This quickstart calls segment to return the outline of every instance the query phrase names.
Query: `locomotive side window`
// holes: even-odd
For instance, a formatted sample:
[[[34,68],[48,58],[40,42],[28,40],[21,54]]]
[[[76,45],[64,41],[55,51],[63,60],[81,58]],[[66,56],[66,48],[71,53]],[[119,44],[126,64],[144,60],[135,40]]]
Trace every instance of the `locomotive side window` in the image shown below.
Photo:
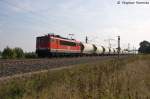
[[[76,43],[72,42],[64,41],[60,40],[60,45],[72,46],[76,46]]]

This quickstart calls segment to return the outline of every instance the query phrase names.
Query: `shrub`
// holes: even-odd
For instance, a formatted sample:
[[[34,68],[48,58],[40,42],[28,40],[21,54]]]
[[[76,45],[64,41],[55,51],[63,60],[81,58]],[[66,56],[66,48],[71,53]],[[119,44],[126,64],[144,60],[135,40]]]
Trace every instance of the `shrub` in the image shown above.
[[[2,54],[2,58],[7,59],[12,59],[16,57],[16,54],[14,50],[8,47],[7,47],[3,50]]]
[[[2,54],[2,58],[7,59],[12,59],[19,58],[17,59],[21,58],[24,58],[24,53],[22,49],[18,47],[14,48],[14,49],[7,47],[3,50]]]
[[[24,58],[24,53],[22,49],[17,47],[13,49],[15,50],[14,51],[16,54],[16,58]]]

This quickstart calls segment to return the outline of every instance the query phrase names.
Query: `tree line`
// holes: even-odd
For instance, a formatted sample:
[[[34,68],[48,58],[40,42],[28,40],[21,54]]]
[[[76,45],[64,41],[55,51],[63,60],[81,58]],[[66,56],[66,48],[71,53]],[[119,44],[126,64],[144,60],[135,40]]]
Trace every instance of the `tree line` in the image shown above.
[[[37,58],[37,56],[35,52],[24,52],[22,48],[17,47],[13,48],[7,47],[6,48],[5,47],[3,51],[0,51],[0,54],[1,58],[6,59],[18,59],[31,58]]]

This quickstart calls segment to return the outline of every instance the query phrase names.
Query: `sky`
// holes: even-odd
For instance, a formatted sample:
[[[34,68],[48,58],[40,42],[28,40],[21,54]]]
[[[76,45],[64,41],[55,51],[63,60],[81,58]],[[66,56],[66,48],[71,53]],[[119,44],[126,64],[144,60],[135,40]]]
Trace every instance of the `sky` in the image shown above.
[[[121,38],[121,48],[127,48],[130,43],[130,50],[134,47],[138,48],[141,41],[146,40],[150,41],[149,39],[150,37],[150,4],[117,4],[117,0],[5,0],[0,0],[0,48],[1,52],[6,46],[13,47],[21,47],[25,51],[35,51],[36,39],[37,36],[41,36],[45,35],[49,33],[53,33],[65,37],[69,37],[68,33],[69,34],[74,34],[73,38],[78,40],[84,42],[86,36],[88,36],[89,42],[97,44],[102,45],[108,46],[108,39],[114,39],[111,41],[112,47],[117,47],[117,36],[119,35]],[[118,0],[118,1],[122,2],[127,0]],[[130,1],[136,1],[134,0],[129,0]],[[139,1],[145,1],[141,0]],[[149,2],[149,0],[146,1]]]

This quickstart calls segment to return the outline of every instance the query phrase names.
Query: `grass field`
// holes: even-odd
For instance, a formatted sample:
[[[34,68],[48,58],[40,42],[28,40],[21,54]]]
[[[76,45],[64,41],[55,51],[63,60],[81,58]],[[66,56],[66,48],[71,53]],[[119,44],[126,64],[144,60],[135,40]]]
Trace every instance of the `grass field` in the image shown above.
[[[51,70],[39,73],[18,77],[12,79],[6,80],[0,82],[0,99],[150,99],[150,56],[148,55],[140,55],[138,56],[134,56],[127,59],[103,61],[94,63],[86,64],[82,64],[70,67],[71,68],[64,68],[56,70]]]

